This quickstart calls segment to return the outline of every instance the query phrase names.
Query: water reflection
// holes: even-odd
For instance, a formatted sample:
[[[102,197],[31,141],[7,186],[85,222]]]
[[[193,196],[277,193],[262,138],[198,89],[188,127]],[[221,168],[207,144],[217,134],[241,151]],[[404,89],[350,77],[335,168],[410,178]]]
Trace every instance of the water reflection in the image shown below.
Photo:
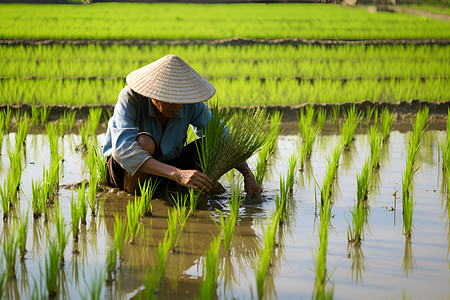
[[[169,253],[166,265],[165,280],[160,290],[164,294],[163,298],[170,295],[176,297],[188,293],[192,295],[198,294],[199,284],[190,284],[198,281],[201,275],[202,259],[205,250],[212,241],[213,237],[220,232],[209,216],[211,211],[198,210],[195,216],[189,216],[185,229],[181,235],[176,252]],[[156,261],[156,249],[159,242],[163,239],[164,231],[167,227],[167,210],[171,205],[169,197],[165,199],[156,199],[152,200],[153,210],[153,216],[142,220],[141,231],[136,245],[126,245],[123,254],[124,260],[122,269],[126,269],[128,279],[124,281],[123,292],[130,292],[140,286],[146,270],[151,270],[152,266]],[[254,260],[258,252],[260,238],[252,227],[256,216],[264,213],[259,206],[249,205],[242,209],[238,219],[239,226],[236,226],[231,243],[231,256],[226,256],[225,251],[221,251],[221,256],[224,257],[221,266],[223,270],[222,275],[227,282],[224,292],[240,282],[237,278],[247,278],[246,270],[252,270]],[[111,217],[114,211],[125,217],[127,199],[122,197],[115,197],[107,194],[104,209],[106,231],[112,241],[114,234],[113,229],[115,220]],[[223,209],[228,209],[227,199],[223,200],[219,199],[215,204]]]
[[[5,294],[7,299],[20,299],[20,293],[19,291],[17,279],[15,275],[7,278],[5,290]]]
[[[79,285],[79,273],[80,269],[79,264],[79,256],[77,253],[73,253],[70,264],[69,269],[70,267],[70,281],[77,289]]]
[[[419,149],[418,161],[422,161],[432,166],[435,166],[437,162],[435,161],[434,157],[435,157],[434,153],[436,148],[437,148],[437,141],[438,141],[441,134],[436,131],[432,131],[426,130],[422,136],[421,139],[421,145]]]
[[[44,231],[43,221],[42,219],[44,218],[33,219],[32,245],[32,249],[33,259],[35,254],[36,255],[40,258],[42,251],[41,241],[45,240],[44,239],[44,235],[47,231]]]
[[[348,149],[344,149],[342,152],[341,168],[344,172],[344,174],[348,174],[351,170],[352,171],[354,160],[354,155],[356,155],[356,148],[353,142],[351,142]]]
[[[406,236],[405,239],[404,254],[402,266],[403,272],[406,276],[408,278],[410,274],[412,274],[417,268],[417,264],[414,255],[412,244],[411,237]]]
[[[306,161],[305,159],[304,168],[299,173],[299,186],[300,188],[309,187],[313,181],[314,179],[314,174],[312,166],[311,161],[312,160],[308,159]]]
[[[21,291],[22,293],[26,293],[26,292],[28,288],[28,272],[26,264],[24,259],[20,259],[19,261],[20,265],[20,273]]]
[[[352,275],[352,281],[355,282],[355,285],[358,285],[358,282],[362,282],[363,278],[363,276],[366,272],[366,259],[363,252],[362,247],[361,245],[357,245],[352,243],[348,243],[347,250],[347,254],[350,259],[351,257],[352,263],[350,269],[348,273]]]
[[[376,168],[372,170],[372,175],[370,179],[369,198],[374,199],[374,198],[379,196],[381,191],[381,173],[379,168]]]

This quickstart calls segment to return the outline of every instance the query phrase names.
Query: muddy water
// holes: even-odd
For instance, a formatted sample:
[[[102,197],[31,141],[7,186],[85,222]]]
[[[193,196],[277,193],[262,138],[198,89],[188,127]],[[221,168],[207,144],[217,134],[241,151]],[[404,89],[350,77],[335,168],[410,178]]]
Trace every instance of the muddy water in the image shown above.
[[[380,169],[376,174],[369,200],[370,214],[362,245],[356,248],[347,247],[347,222],[351,222],[350,210],[356,198],[356,176],[370,151],[365,133],[363,129],[356,136],[352,148],[342,154],[333,197],[332,215],[327,258],[328,286],[334,285],[335,299],[386,298],[401,298],[403,293],[415,299],[433,299],[448,298],[450,294],[449,247],[448,218],[442,190],[442,175],[437,142],[443,135],[442,131],[430,130],[425,133],[420,150],[419,168],[415,176],[414,195],[416,206],[413,218],[413,237],[407,240],[402,232],[401,181],[405,163],[407,132],[394,130],[384,147]],[[277,237],[277,244],[266,281],[266,296],[271,298],[290,299],[310,299],[314,287],[315,269],[313,256],[318,247],[317,217],[315,203],[315,194],[319,194],[315,181],[321,184],[325,173],[326,157],[340,137],[328,129],[327,134],[318,137],[312,157],[304,172],[296,174],[296,185],[289,199],[289,221],[281,228]],[[262,198],[248,198],[243,202],[232,242],[231,255],[227,256],[222,248],[217,292],[218,298],[256,299],[256,288],[253,266],[263,241],[263,231],[267,215],[275,210],[274,199],[279,187],[279,175],[286,176],[288,159],[299,143],[300,137],[288,130],[289,135],[279,136],[277,154],[271,159]],[[106,249],[113,241],[114,211],[126,218],[126,204],[135,197],[105,187],[98,193],[98,202],[104,201],[102,213],[94,218],[89,215],[87,226],[82,227],[78,244],[73,244],[71,236],[64,255],[65,263],[60,269],[58,298],[77,299],[86,294],[92,280],[105,266]],[[228,211],[226,193],[210,200],[210,207],[189,217],[176,252],[169,253],[165,280],[156,298],[193,298],[198,295],[202,276],[203,257],[210,242],[219,232],[212,219],[218,220],[217,208]],[[125,299],[135,297],[141,293],[145,269],[149,270],[156,259],[156,247],[167,227],[167,209],[172,207],[170,200],[171,191],[158,191],[152,202],[154,215],[142,221],[141,232],[136,242],[125,247],[123,261],[117,263],[118,270],[113,283],[103,285],[103,298]],[[40,282],[46,238],[54,236],[53,221],[33,220],[30,212],[26,256],[23,262],[17,260],[16,277],[7,282],[6,298],[26,299]],[[67,226],[70,220],[70,185],[89,177],[83,154],[73,150],[81,141],[78,135],[66,135],[60,143],[60,151],[64,152],[59,201]],[[41,179],[43,164],[48,168],[50,157],[47,136],[34,134],[28,136],[26,146],[26,165],[22,179],[20,202],[20,211],[25,214],[31,195],[31,179]],[[10,133],[3,142],[0,183],[5,179],[9,165],[7,151],[8,145],[14,145],[15,133]],[[223,177],[222,182],[227,188],[239,179],[229,174]],[[5,235],[7,224],[0,221],[0,231]],[[98,146],[102,143],[104,136],[98,135]],[[249,163],[253,167],[256,161],[253,157]],[[80,254],[71,253],[75,247]]]

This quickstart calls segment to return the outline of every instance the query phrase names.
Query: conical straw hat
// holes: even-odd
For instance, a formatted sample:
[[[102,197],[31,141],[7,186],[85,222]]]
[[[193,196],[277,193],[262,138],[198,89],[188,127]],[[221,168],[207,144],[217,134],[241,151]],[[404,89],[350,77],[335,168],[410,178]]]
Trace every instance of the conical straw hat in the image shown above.
[[[202,102],[211,98],[215,93],[215,87],[206,79],[199,74],[182,59],[175,55],[170,54],[128,74],[126,81],[132,90],[141,95],[161,101],[171,103],[177,103],[184,104]]]

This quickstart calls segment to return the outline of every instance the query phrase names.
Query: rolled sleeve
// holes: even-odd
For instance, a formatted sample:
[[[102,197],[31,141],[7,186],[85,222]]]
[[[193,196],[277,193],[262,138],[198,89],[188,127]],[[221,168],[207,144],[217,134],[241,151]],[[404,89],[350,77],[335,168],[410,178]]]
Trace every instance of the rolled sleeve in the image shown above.
[[[115,160],[123,167],[125,171],[134,176],[140,167],[151,157],[146,150],[145,150],[137,143],[138,129],[135,124],[137,113],[135,109],[126,99],[123,93],[121,93],[114,112],[114,117],[109,125],[110,134],[111,140],[112,154]]]

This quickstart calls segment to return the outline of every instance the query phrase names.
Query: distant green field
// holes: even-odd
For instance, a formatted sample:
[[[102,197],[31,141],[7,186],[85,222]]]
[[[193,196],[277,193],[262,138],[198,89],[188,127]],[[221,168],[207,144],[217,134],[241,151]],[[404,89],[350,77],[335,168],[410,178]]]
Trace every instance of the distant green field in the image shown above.
[[[332,39],[422,39],[426,38],[443,39],[450,39],[450,23],[425,17],[400,13],[391,13],[383,12],[373,13],[357,8],[347,8],[335,5],[307,4],[202,4],[158,3],[153,4],[137,3],[98,3],[90,5],[66,5],[0,4],[0,39],[135,39],[216,39],[238,37],[270,39],[277,38]]]
[[[72,46],[61,46],[0,46],[0,92],[0,103],[11,104],[21,103],[78,105],[83,104],[115,103],[119,92],[125,85],[125,77],[129,72],[169,53],[176,53],[216,86],[217,92],[214,98],[220,105],[269,105],[278,104],[291,105],[309,102],[335,102],[368,100],[393,102],[415,99],[435,101],[450,100],[450,46],[353,46],[349,45],[335,46],[273,46],[261,45],[237,47],[229,46]]]

